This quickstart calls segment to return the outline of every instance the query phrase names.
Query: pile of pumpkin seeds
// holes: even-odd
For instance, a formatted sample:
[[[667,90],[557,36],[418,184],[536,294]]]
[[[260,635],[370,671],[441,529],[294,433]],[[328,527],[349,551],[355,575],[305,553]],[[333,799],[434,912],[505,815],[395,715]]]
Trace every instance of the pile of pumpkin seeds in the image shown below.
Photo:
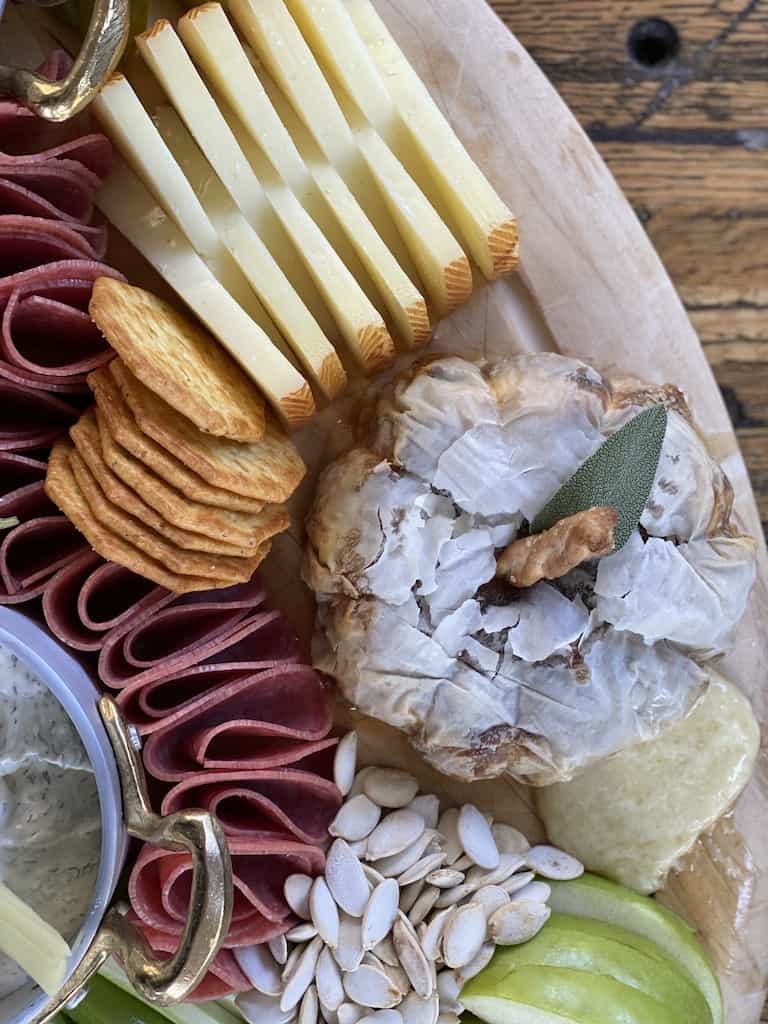
[[[548,879],[566,880],[578,877],[584,868],[575,858],[548,845],[531,846],[521,831],[497,822],[471,804],[441,811],[438,796],[419,793],[416,778],[401,770],[373,767],[356,770],[357,736],[349,732],[338,745],[334,768],[335,781],[345,800],[329,829],[332,839],[323,876],[290,875],[283,888],[287,903],[301,922],[276,940],[234,952],[254,991],[237,996],[239,1011],[253,1024],[411,1024],[459,1024],[461,987],[491,961],[496,945],[524,943],[538,933],[550,916]]]

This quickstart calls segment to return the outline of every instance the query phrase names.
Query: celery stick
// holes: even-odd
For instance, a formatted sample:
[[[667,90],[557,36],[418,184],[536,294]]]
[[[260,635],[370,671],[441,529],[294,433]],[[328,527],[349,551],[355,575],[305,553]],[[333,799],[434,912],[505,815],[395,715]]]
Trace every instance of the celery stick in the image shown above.
[[[162,1015],[173,1024],[242,1024],[242,1019],[240,1015],[213,1001],[198,1004],[184,1003],[162,1008]],[[98,972],[111,983],[141,1001],[141,997],[133,989],[128,978],[114,959],[109,959]]]
[[[0,882],[0,951],[15,961],[49,995],[54,995],[63,982],[71,950],[63,937],[5,885]]]
[[[74,1008],[66,1010],[68,1017],[76,1024],[168,1024],[168,1018],[136,997],[130,995],[97,974],[88,984],[88,996]]]

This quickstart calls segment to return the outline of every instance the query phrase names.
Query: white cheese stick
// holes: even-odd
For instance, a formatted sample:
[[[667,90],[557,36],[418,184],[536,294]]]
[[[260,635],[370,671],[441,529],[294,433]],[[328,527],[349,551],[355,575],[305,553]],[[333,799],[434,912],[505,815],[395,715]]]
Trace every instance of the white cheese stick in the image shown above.
[[[122,74],[118,73],[111,77],[93,101],[92,108],[106,133],[117,146],[125,159],[141,177],[200,254],[205,257],[219,256],[222,246],[215,230],[196,195],[164,143],[130,83]]]
[[[370,159],[361,153],[351,127],[330,86],[283,0],[231,0],[231,12],[260,58],[285,94],[326,158],[343,176],[405,269],[415,268],[439,314],[443,314],[468,296],[472,287],[471,272],[461,247],[398,159],[392,153],[387,174],[372,173]],[[404,207],[404,196],[419,200],[409,215],[415,227],[404,232],[398,211]],[[445,276],[455,285],[457,271],[463,267],[463,284],[456,295],[446,293]],[[396,244],[381,226],[395,224]]]
[[[391,215],[411,251],[415,253],[420,271],[428,285],[428,290],[439,316],[443,317],[470,299],[473,288],[472,270],[467,257],[444,222],[414,180],[406,174],[401,164],[376,130],[364,123],[355,121],[354,115],[350,112],[356,142],[373,177],[381,189]]]
[[[377,231],[412,281],[420,279],[415,265],[387,210],[386,206],[355,145],[351,131],[322,72],[282,0],[230,0],[228,8],[230,14],[261,62],[282,90],[314,139],[327,161],[340,173],[375,226]]]
[[[272,166],[318,223],[374,303],[385,315],[389,315],[400,337],[410,346],[426,342],[431,334],[425,301],[385,244],[338,172],[325,160],[309,134],[265,71],[258,75],[219,3],[207,3],[188,12],[178,23],[178,31],[187,49],[217,93],[224,98]],[[346,251],[350,244],[365,272],[365,278],[353,265]],[[330,212],[335,221],[333,227],[323,215]]]
[[[265,184],[277,175],[293,192],[320,228],[370,297],[374,287],[334,219],[290,136],[277,115],[251,65],[252,53],[247,54],[219,3],[207,3],[189,11],[178,23],[178,30],[183,42],[208,84],[214,99],[222,97],[251,135],[256,139],[267,162],[269,174],[256,176]]]
[[[401,157],[414,148],[425,165],[467,249],[485,276],[492,279],[513,270],[517,261],[517,229],[514,217],[466,151],[418,75],[414,71],[369,0],[287,0],[291,10],[327,73],[339,82],[371,124]],[[407,128],[407,140],[403,140],[401,125]]]
[[[69,946],[62,936],[0,881],[0,952],[14,960],[40,987],[48,996],[54,996],[63,983],[71,951]]]
[[[114,168],[97,194],[96,203],[110,222],[128,239],[179,295],[257,384],[285,421],[293,427],[306,422],[315,411],[311,389],[300,373],[270,341],[268,337],[231,296],[126,164],[117,160]]]
[[[203,206],[127,79],[122,74],[116,74],[107,83],[94,101],[94,108],[100,121],[125,158],[143,180],[158,201],[173,219],[225,288],[280,349],[285,345],[280,333],[266,312],[246,279],[234,263]]]
[[[425,344],[431,336],[430,320],[425,299],[400,266],[385,244],[344,180],[323,156],[313,139],[271,77],[263,69],[260,73],[261,80],[283,123],[289,130],[314,178],[349,238],[353,240],[361,259],[374,282],[384,304],[385,315],[389,315],[399,335],[408,346]],[[414,221],[419,222],[416,208],[411,210]]]
[[[300,365],[327,398],[333,399],[346,385],[346,374],[335,350],[261,239],[243,216],[212,169],[174,109],[164,106],[155,110],[154,121],[164,141],[188,180],[223,242],[240,267],[289,342]]]
[[[352,354],[365,371],[372,371],[389,364],[394,356],[394,345],[382,318],[318,227],[284,183],[270,182],[265,190],[170,23],[161,19],[137,40],[141,54],[241,211],[257,232],[271,204],[326,301]]]

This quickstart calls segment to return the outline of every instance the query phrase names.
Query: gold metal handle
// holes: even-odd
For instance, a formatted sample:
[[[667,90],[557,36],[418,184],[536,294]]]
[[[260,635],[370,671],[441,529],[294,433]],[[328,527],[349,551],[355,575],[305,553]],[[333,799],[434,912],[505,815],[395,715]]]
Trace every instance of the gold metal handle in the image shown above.
[[[0,95],[9,95],[17,99],[43,119],[58,122],[65,121],[75,116],[88,104],[117,66],[129,39],[129,0],[95,0],[92,16],[81,50],[67,76],[59,82],[50,82],[31,71],[19,68],[0,66]]]
[[[170,1005],[186,998],[203,978],[229,930],[233,896],[231,865],[226,839],[220,825],[210,813],[196,810],[182,811],[163,818],[151,811],[141,762],[126,725],[113,701],[105,697],[99,701],[99,709],[114,750],[123,790],[124,820],[129,834],[164,848],[191,853],[193,863],[193,882],[188,916],[177,953],[168,960],[158,959],[141,933],[115,909],[109,910],[93,943],[63,988],[30,1024],[45,1024],[73,998],[110,955],[116,955],[133,985],[144,998],[158,1005]]]

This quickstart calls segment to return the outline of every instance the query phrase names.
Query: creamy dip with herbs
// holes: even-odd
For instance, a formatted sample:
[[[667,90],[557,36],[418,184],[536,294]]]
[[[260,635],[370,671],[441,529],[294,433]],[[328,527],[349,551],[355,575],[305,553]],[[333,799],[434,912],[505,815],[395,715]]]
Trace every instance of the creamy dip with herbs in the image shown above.
[[[92,902],[100,855],[100,814],[97,787],[88,757],[71,719],[54,695],[11,650],[0,644],[0,880],[71,942],[76,936]],[[11,993],[27,981],[27,975],[12,961],[0,953],[0,998]]]

